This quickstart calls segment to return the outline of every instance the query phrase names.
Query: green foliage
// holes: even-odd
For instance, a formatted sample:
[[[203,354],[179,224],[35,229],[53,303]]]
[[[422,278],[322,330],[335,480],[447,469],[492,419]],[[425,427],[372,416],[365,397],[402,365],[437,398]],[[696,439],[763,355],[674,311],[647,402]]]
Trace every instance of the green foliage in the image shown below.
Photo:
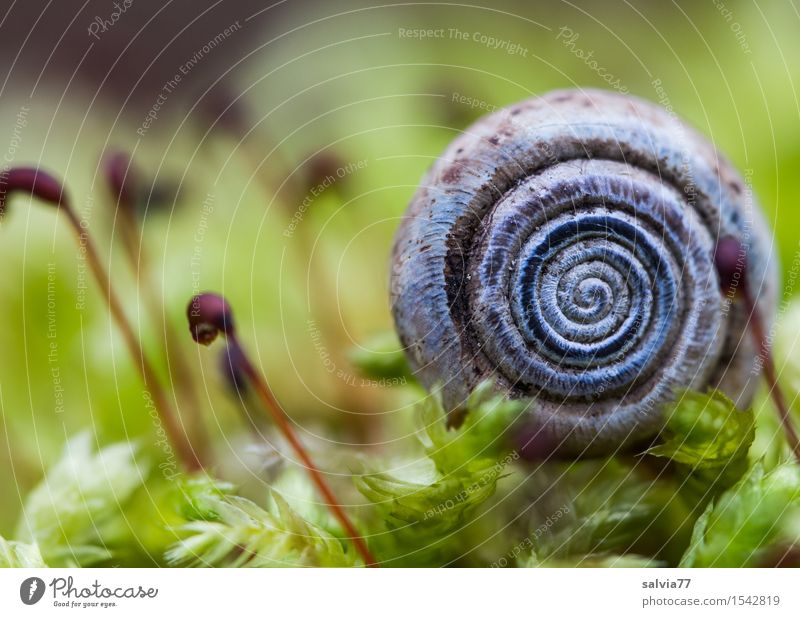
[[[168,550],[166,557],[169,565],[230,567],[351,566],[356,563],[352,553],[347,553],[339,541],[320,528],[309,523],[297,514],[280,495],[272,493],[269,510],[264,509],[247,499],[230,494],[231,486],[208,478],[197,478],[184,483],[182,492],[185,497],[180,511],[187,521],[177,530],[186,536]]]
[[[339,521],[331,512],[329,508],[320,502],[318,487],[310,480],[307,470],[297,465],[283,466],[280,472],[271,479],[269,489],[273,495],[277,495],[285,501],[294,512],[313,526],[319,527],[335,537],[341,537],[347,534]],[[335,484],[335,490],[341,499],[349,503],[359,497],[353,490],[349,476],[344,482]],[[325,469],[337,465],[332,461],[324,461],[320,459],[320,463]],[[348,508],[353,519],[357,517],[358,512],[355,507]]]
[[[674,484],[667,478],[654,475],[643,463],[612,458],[598,461],[581,461],[570,464],[549,463],[536,470],[529,490],[536,495],[532,500],[525,539],[518,546],[529,548],[528,552],[511,549],[509,557],[517,557],[532,553],[535,562],[548,563],[591,562],[599,565],[599,558],[605,555],[639,555],[676,564],[689,538],[691,521],[687,524],[688,513],[685,504],[676,494]]]
[[[647,455],[667,458],[676,463],[686,483],[686,488],[703,500],[733,485],[747,470],[749,449],[754,440],[755,424],[753,410],[739,411],[731,400],[718,390],[705,393],[686,391],[681,396],[670,414],[662,436],[664,442],[649,449]]]
[[[498,458],[510,450],[509,441],[515,421],[532,402],[523,400],[512,400],[495,392],[489,380],[479,385],[470,395],[464,420],[458,429],[449,429],[444,421],[444,412],[437,395],[426,396],[418,405],[418,418],[422,427],[421,440],[427,455],[434,463],[439,471],[444,474],[456,473],[463,471],[468,474],[495,464]]]
[[[618,455],[608,459],[542,464],[533,471],[520,508],[527,508],[522,539],[498,560],[503,563],[531,566],[589,565],[599,567],[641,559],[652,565],[677,565],[688,543],[693,523],[708,500],[734,484],[747,470],[749,449],[754,435],[754,413],[739,411],[729,399],[719,392],[702,393],[685,392],[671,411],[660,443],[646,451],[647,457],[631,459]],[[663,464],[649,457],[665,459],[673,465]]]
[[[538,473],[538,495],[532,509],[527,546],[531,555],[523,565],[591,565],[597,567],[612,566],[619,557],[645,560],[650,565],[676,565],[690,539],[690,532],[703,504],[738,481],[747,470],[748,452],[754,436],[753,412],[740,412],[729,399],[719,392],[702,393],[685,392],[672,410],[661,436],[663,441],[645,452],[650,456],[669,460],[675,467],[653,466],[648,458],[628,460],[620,456],[598,461],[578,461],[567,466],[545,465]],[[567,512],[554,524],[550,525],[554,512]]]
[[[413,377],[400,341],[394,331],[388,330],[374,335],[365,341],[361,345],[350,350],[348,354],[350,360],[362,375],[388,385],[397,385],[404,384]]]
[[[649,449],[646,456],[516,465],[520,455],[510,448],[507,436],[531,401],[508,401],[485,382],[471,395],[462,425],[449,430],[437,395],[426,396],[417,406],[419,454],[386,461],[385,468],[356,477],[357,487],[370,503],[367,520],[361,521],[374,553],[385,565],[460,565],[544,567],[758,566],[781,548],[800,541],[800,472],[793,463],[769,469],[759,462],[748,469],[748,452],[754,436],[753,413],[737,411],[732,402],[719,393],[686,393],[671,413],[660,444]],[[325,511],[292,507],[276,488],[263,506],[236,494],[234,485],[202,475],[167,481],[135,462],[136,448],[120,443],[95,451],[88,434],[71,439],[62,457],[28,497],[14,542],[0,538],[0,567],[96,565],[110,562],[137,565],[149,554],[150,565],[236,567],[306,566],[353,566],[359,563],[353,551],[335,536]],[[293,496],[302,488],[302,479],[283,472],[275,481]],[[139,490],[147,490],[148,499],[136,499]]]
[[[687,567],[756,567],[775,542],[797,542],[800,536],[800,471],[795,464],[781,465],[767,472],[758,462],[737,484],[719,497],[715,503],[710,504],[695,524],[690,546],[680,564]]]
[[[520,564],[521,567],[532,568],[540,567],[551,568],[632,568],[663,567],[665,563],[649,558],[636,555],[626,555],[605,554],[601,555],[592,555],[562,558],[560,559],[554,558],[546,560],[541,560],[533,554]]]
[[[181,480],[173,487],[170,497],[179,517],[185,521],[212,521],[219,519],[218,505],[234,493],[235,487],[231,484],[202,475]]]
[[[421,472],[415,481],[388,473],[379,473],[363,476],[362,493],[384,510],[387,524],[396,527],[408,524],[423,524],[427,530],[436,533],[447,533],[459,527],[474,509],[492,495],[503,467],[500,463],[484,469],[476,469],[474,474],[469,473],[442,475],[430,469],[423,463],[417,468]]]
[[[15,541],[9,541],[0,536],[0,568],[37,568],[48,567],[41,555],[39,548],[36,544],[28,544]]]
[[[134,459],[138,447],[128,443],[115,444],[93,451],[91,435],[82,433],[69,441],[60,460],[49,470],[41,483],[29,494],[17,527],[17,538],[24,542],[37,543],[45,562],[54,567],[97,565],[112,558],[115,543],[124,536],[128,525],[124,513],[137,488],[141,487],[147,475],[147,466],[138,465]]]
[[[498,395],[491,394],[491,384],[484,384],[469,398],[466,419],[460,428],[448,431],[445,424],[445,413],[437,396],[427,396],[418,406],[418,418],[421,423],[420,439],[425,452],[425,458],[406,460],[395,464],[391,471],[368,473],[357,479],[358,489],[374,504],[384,528],[376,532],[371,544],[380,559],[392,565],[442,565],[461,557],[465,549],[463,538],[479,507],[494,494],[499,480],[510,473],[512,463],[519,458],[518,453],[510,451],[504,437],[517,417],[529,403],[522,401],[509,401]]]

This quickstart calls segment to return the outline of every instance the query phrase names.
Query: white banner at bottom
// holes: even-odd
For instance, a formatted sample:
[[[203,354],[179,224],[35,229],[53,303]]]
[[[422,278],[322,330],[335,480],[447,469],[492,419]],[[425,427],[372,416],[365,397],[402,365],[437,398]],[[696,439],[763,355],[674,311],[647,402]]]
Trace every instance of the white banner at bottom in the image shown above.
[[[359,617],[504,614],[575,614],[585,610],[587,615],[695,614],[700,615],[800,615],[800,574],[795,570],[583,569],[444,569],[440,570],[402,569],[350,570],[342,569],[266,570],[222,569],[25,569],[0,571],[0,615],[169,615],[186,615],[188,609],[200,615],[225,617],[290,614]]]

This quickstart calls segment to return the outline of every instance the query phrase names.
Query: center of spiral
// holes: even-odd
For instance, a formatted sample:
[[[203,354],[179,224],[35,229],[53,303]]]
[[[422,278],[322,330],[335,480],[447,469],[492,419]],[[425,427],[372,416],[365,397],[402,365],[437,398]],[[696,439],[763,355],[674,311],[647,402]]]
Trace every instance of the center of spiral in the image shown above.
[[[561,217],[550,222],[531,237],[520,253],[520,266],[511,291],[512,309],[525,340],[540,353],[560,365],[595,367],[613,363],[639,342],[651,324],[654,301],[654,286],[649,273],[651,264],[657,267],[658,257],[637,234],[637,230],[623,217],[598,212]]]
[[[610,301],[613,293],[610,285],[598,278],[594,278],[579,281],[577,288],[573,290],[573,302],[572,306],[576,309],[583,309],[587,314],[576,318],[576,320],[584,320],[591,319],[604,309],[610,310]],[[564,302],[560,294],[559,301]]]
[[[614,309],[615,297],[619,295],[621,287],[625,285],[624,281],[608,272],[604,262],[596,262],[587,264],[583,263],[578,265],[567,272],[558,280],[557,299],[557,305],[565,318],[576,324],[585,324],[596,323],[607,317]]]
[[[683,229],[672,224],[681,206],[649,176],[633,179],[621,173],[628,169],[599,161],[589,161],[580,170],[565,164],[514,188],[493,210],[477,253],[477,278],[470,283],[473,325],[480,334],[481,350],[511,383],[527,385],[533,392],[560,400],[593,398],[628,391],[663,369],[663,359],[670,355],[686,307],[682,289],[686,256],[681,252]]]

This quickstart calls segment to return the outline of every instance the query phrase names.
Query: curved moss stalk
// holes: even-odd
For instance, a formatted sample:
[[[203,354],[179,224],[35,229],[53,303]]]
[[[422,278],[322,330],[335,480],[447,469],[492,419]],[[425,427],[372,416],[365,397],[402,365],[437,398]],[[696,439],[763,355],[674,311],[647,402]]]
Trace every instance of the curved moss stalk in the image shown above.
[[[187,308],[187,315],[193,339],[199,344],[210,345],[220,333],[224,335],[230,350],[229,357],[236,358],[239,369],[248,380],[273,421],[301,461],[328,508],[346,531],[367,566],[372,567],[377,566],[377,562],[371,553],[364,539],[360,534],[295,432],[286,414],[275,397],[266,381],[252,363],[241,346],[236,333],[231,307],[223,297],[215,294],[205,293],[193,297]]]
[[[136,206],[140,192],[138,174],[130,157],[122,152],[113,152],[105,157],[104,163],[106,178],[120,221],[120,229],[125,258],[134,276],[137,286],[144,299],[145,308],[154,324],[163,331],[164,356],[179,401],[184,401],[194,420],[191,432],[193,446],[201,459],[206,460],[209,449],[209,439],[203,423],[201,402],[198,396],[192,373],[183,355],[177,351],[180,347],[175,330],[171,327],[163,310],[163,303],[150,278],[150,260],[142,242],[141,229],[136,216]]]
[[[8,197],[15,192],[30,195],[57,208],[64,213],[78,240],[85,249],[87,262],[96,281],[105,294],[111,316],[122,333],[125,344],[152,398],[165,430],[185,468],[191,471],[201,469],[202,463],[182,428],[150,362],[144,351],[141,343],[127,318],[107,272],[104,267],[91,235],[85,230],[62,184],[51,175],[39,169],[19,167],[8,170],[0,179],[0,217],[5,213]]]
[[[746,247],[736,238],[726,237],[718,242],[715,253],[715,264],[720,277],[722,290],[731,290],[734,297],[739,297],[743,301],[748,321],[748,327],[753,338],[762,366],[762,371],[788,443],[796,460],[800,463],[800,438],[792,422],[789,408],[782,389],[779,384],[774,360],[765,331],[764,322],[752,293],[746,273],[747,269]]]

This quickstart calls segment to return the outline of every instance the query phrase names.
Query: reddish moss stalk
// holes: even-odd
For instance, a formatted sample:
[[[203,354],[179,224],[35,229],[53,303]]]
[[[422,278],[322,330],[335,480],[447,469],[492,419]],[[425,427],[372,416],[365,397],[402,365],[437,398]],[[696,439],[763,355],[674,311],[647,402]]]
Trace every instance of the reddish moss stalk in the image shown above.
[[[141,241],[141,230],[137,220],[136,209],[140,191],[139,177],[132,160],[123,152],[113,152],[105,157],[104,164],[108,186],[116,204],[116,211],[121,221],[120,226],[124,253],[144,299],[145,307],[151,319],[161,330],[164,336],[164,353],[168,369],[178,395],[177,399],[185,402],[195,421],[193,426],[191,442],[200,459],[206,460],[209,447],[209,439],[204,426],[201,412],[202,408],[190,369],[183,355],[176,352],[180,345],[162,310],[163,305],[148,276],[150,261]]]
[[[261,138],[257,140],[253,129],[256,125],[244,101],[227,85],[223,84],[207,96],[199,108],[209,128],[217,128],[231,138],[247,163],[254,171],[254,176],[268,196],[274,193],[286,216],[291,217],[312,188],[321,182],[329,175],[335,175],[342,162],[333,154],[319,153],[306,162],[301,170],[292,171],[294,166],[287,161],[278,147],[272,150],[269,165],[265,165],[263,143],[273,143],[260,127]],[[365,446],[381,440],[380,426],[371,410],[365,390],[351,387],[341,379],[335,379],[336,400],[333,407],[346,409],[353,430]],[[316,291],[315,297],[332,299],[337,294],[328,272],[321,268],[317,260],[312,260],[314,241],[308,224],[299,224],[291,247],[299,265],[307,264],[309,276],[313,283],[308,288]],[[311,311],[325,337],[330,339],[329,351],[337,365],[345,366],[350,362],[341,351],[350,345],[350,338],[343,323],[327,310],[315,310],[314,297],[309,297]]]
[[[793,424],[789,407],[779,382],[772,352],[769,345],[762,317],[751,291],[746,273],[747,268],[746,249],[737,238],[727,237],[719,240],[715,253],[715,264],[720,277],[721,288],[732,290],[734,296],[742,299],[747,317],[747,326],[753,338],[762,367],[762,371],[788,443],[796,460],[800,463],[800,438]]]
[[[248,379],[266,410],[305,467],[310,477],[322,496],[327,507],[343,527],[367,566],[374,567],[378,565],[366,543],[349,517],[305,447],[297,435],[289,419],[272,392],[267,382],[251,362],[241,346],[236,335],[231,309],[226,300],[218,295],[206,293],[193,297],[189,304],[187,311],[191,334],[196,342],[208,346],[220,333],[225,336],[230,349],[229,357],[237,359],[238,367]]]
[[[142,377],[145,387],[149,390],[165,430],[177,452],[179,458],[188,470],[195,470],[203,468],[186,435],[181,429],[175,415],[152,367],[144,352],[141,344],[127,318],[91,237],[84,229],[61,183],[48,173],[34,168],[15,168],[6,172],[0,180],[0,215],[4,214],[9,195],[15,192],[31,195],[53,206],[64,212],[79,242],[83,242],[87,261],[94,277],[105,294],[112,317],[121,331],[126,345]]]
[[[773,356],[769,347],[760,313],[746,285],[742,295],[746,311],[749,316],[750,330],[757,348],[762,364],[764,377],[767,383],[770,395],[776,408],[788,443],[796,459],[800,464],[800,438],[792,422],[791,414],[782,389],[779,384]]]

